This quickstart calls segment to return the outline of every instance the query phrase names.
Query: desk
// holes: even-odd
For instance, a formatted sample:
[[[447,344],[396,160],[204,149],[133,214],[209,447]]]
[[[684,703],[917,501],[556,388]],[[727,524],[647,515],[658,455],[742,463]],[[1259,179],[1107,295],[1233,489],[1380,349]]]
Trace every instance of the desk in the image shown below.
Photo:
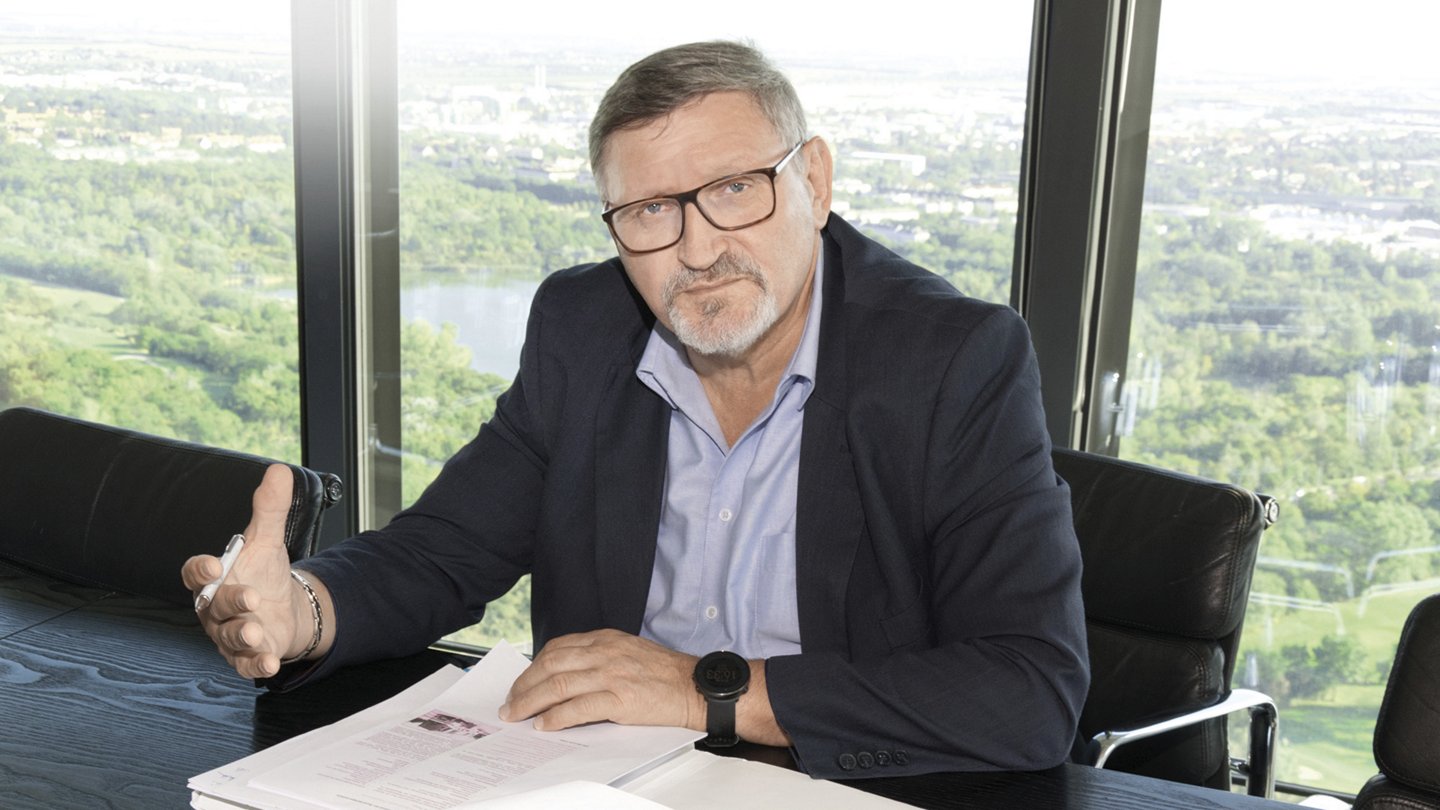
[[[0,614],[0,640],[94,600],[104,594],[93,590],[37,576],[0,559],[0,594],[4,595]]]
[[[148,599],[65,585],[0,562],[0,808],[188,808],[187,778],[354,712],[390,696],[456,658],[436,651],[344,670],[319,683],[284,694],[268,694],[235,674],[214,650],[189,609]],[[945,774],[848,782],[852,786],[923,807],[950,808],[1062,807],[1077,810],[1092,808],[1286,808],[1290,805],[1081,766],[1067,765],[1039,773]],[[784,750],[742,745],[737,754],[783,766],[790,763]]]

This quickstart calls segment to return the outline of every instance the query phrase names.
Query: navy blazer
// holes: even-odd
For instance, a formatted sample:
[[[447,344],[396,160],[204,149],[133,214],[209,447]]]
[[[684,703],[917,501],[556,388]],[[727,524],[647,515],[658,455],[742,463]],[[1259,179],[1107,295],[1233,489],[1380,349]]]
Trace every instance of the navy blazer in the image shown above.
[[[765,663],[770,701],[802,767],[816,777],[880,776],[943,770],[1036,769],[1056,765],[1067,757],[1088,683],[1079,559],[1067,489],[1052,470],[1037,370],[1026,327],[1012,309],[963,297],[941,278],[908,263],[832,216],[823,233],[826,266],[817,376],[804,415],[796,523],[796,581],[802,654],[771,658]],[[334,593],[338,629],[332,654],[306,672],[284,672],[275,684],[289,686],[345,664],[409,652],[474,621],[524,573],[531,573],[535,648],[562,634],[606,628],[640,632],[653,564],[665,477],[669,408],[634,373],[655,320],[615,259],[552,274],[535,293],[519,374],[475,439],[455,455],[419,500],[382,530],[362,534],[304,562]]]

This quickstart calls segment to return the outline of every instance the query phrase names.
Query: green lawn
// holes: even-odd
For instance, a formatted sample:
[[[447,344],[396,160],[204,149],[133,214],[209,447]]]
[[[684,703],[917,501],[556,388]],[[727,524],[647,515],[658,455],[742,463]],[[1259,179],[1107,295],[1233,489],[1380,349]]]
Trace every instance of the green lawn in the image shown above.
[[[122,337],[109,317],[126,300],[122,297],[38,281],[26,277],[0,273],[0,277],[5,277],[29,286],[32,291],[46,299],[54,308],[55,318],[17,318],[17,325],[29,326],[46,335],[56,344],[78,349],[91,349],[103,352],[114,358],[138,360],[169,370],[186,369],[200,375],[208,392],[218,401],[235,380],[212,373],[196,364],[170,358],[150,356],[148,352]]]
[[[1336,613],[1286,609],[1252,604],[1248,611],[1236,683],[1243,686],[1245,651],[1251,649],[1278,649],[1296,643],[1314,647],[1325,635],[1341,635],[1358,642],[1365,656],[1364,675],[1370,683],[1337,685],[1318,698],[1298,700],[1280,708],[1280,742],[1276,757],[1277,779],[1354,793],[1376,771],[1371,746],[1374,722],[1384,691],[1384,677],[1393,658],[1401,628],[1413,604],[1433,590],[1433,586],[1366,599],[1358,598],[1335,604]],[[1238,755],[1245,750],[1245,722],[1238,716],[1231,719],[1232,748]]]
[[[1297,701],[1280,712],[1280,744],[1276,765],[1277,779],[1354,792],[1377,771],[1371,752],[1371,742],[1376,712],[1383,693],[1383,685],[1336,687],[1326,699]]]
[[[78,348],[95,349],[114,355],[136,352],[134,347],[118,335],[109,318],[110,314],[125,301],[122,297],[37,281],[25,277],[0,273],[0,275],[26,285],[53,306],[58,319],[34,324],[58,343]]]

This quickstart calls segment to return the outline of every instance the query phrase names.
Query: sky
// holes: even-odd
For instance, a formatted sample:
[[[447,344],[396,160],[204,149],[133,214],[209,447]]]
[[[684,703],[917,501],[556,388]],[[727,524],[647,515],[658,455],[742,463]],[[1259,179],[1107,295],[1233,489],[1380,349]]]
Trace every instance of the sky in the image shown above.
[[[1031,4],[1022,0],[891,0],[821,4],[784,3],[773,0],[717,0],[708,6],[678,2],[638,5],[650,13],[617,15],[615,9],[637,7],[591,0],[552,0],[502,3],[491,0],[397,0],[402,37],[452,36],[517,40],[552,34],[578,42],[611,45],[641,53],[678,42],[712,38],[748,38],[777,58],[851,54],[869,58],[917,53],[963,65],[996,60],[1022,64],[1029,41]],[[1162,5],[1161,68],[1189,74],[1211,71],[1277,75],[1403,77],[1440,84],[1440,58],[1434,57],[1432,41],[1440,27],[1440,3],[1430,0],[1167,0]],[[81,24],[122,33],[168,28],[286,35],[290,0],[0,0],[0,28],[22,23]]]
[[[1161,71],[1168,67],[1187,74],[1221,70],[1275,76],[1394,78],[1427,81],[1440,90],[1440,58],[1435,57],[1434,42],[1440,29],[1440,4],[1430,0],[1184,0],[1165,0],[1162,6],[1159,49]]]
[[[747,37],[766,48],[783,46],[818,50],[877,50],[901,41],[926,50],[955,50],[957,45],[992,56],[1007,48],[992,35],[998,26],[1029,37],[1028,5],[1020,0],[991,3],[960,0],[953,18],[935,26],[935,0],[892,0],[862,13],[838,14],[813,4],[780,3],[773,0],[717,0],[708,13],[696,13],[696,4],[678,3],[641,4],[649,14],[620,16],[614,12],[627,4],[572,0],[544,0],[545,14],[536,14],[541,2],[495,2],[491,0],[397,0],[402,29],[415,33],[487,32],[502,36],[543,33],[583,37],[593,41],[658,47],[696,39]],[[0,0],[0,21],[10,14],[36,20],[138,29],[148,25],[169,29],[198,27],[212,30],[257,32],[286,25],[290,0],[41,0]]]

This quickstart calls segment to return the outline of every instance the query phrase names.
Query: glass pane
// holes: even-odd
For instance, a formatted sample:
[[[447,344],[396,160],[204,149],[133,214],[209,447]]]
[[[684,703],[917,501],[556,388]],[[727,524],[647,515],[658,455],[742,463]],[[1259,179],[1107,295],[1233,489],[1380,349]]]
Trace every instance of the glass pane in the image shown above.
[[[1376,772],[1369,740],[1402,621],[1413,603],[1440,583],[1440,236],[1440,63],[1425,54],[1440,19],[1432,3],[1389,1],[1357,6],[1337,3],[1167,3],[1163,8],[1125,403],[1123,456],[1245,485],[1280,499],[1280,519],[1263,539],[1235,683],[1270,693],[1281,705],[1277,778],[1353,792]]]
[[[599,97],[624,66],[661,47],[702,39],[748,37],[788,72],[807,107],[811,131],[824,136],[836,154],[835,212],[975,296],[1008,303],[1031,23],[1027,4],[968,9],[965,27],[914,25],[932,12],[916,0],[908,0],[859,26],[838,18],[828,25],[810,10],[749,1],[727,5],[725,19],[765,20],[764,25],[685,23],[686,14],[657,15],[649,25],[595,4],[550,3],[541,27],[527,7],[430,1],[399,4],[399,81],[401,144],[402,395],[405,503],[417,496],[450,454],[471,438],[515,373],[531,294],[547,272],[614,255],[586,160],[585,132]],[[486,645],[499,638],[529,642],[528,591],[523,583],[503,604],[492,606],[480,631],[463,633],[461,638]]]
[[[264,0],[241,7],[193,9],[174,2],[114,4],[66,1],[11,6],[0,26],[0,406],[29,405],[106,423],[287,459],[300,458],[288,2]]]

